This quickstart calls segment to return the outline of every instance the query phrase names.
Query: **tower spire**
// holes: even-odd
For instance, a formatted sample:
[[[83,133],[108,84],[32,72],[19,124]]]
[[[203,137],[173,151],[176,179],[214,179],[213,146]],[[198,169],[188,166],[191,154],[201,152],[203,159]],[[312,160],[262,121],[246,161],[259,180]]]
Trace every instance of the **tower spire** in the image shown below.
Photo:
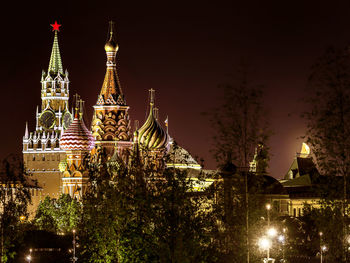
[[[25,133],[25,137],[24,135],[25,139],[27,139],[29,138],[28,126],[28,122],[26,122]]]
[[[57,21],[55,21],[55,24],[51,24],[52,28],[53,26],[53,31],[55,31],[54,41],[53,43],[51,55],[48,69],[48,73],[54,73],[55,75],[58,73],[63,74],[63,69],[61,57],[59,49],[58,40],[58,35],[59,27],[62,25],[58,24],[57,25]]]
[[[107,58],[106,67],[107,65],[104,81],[98,98],[97,105],[114,105],[125,106],[126,104],[124,97],[119,80],[116,68],[116,63],[115,58],[119,47],[114,38],[114,23],[111,21],[109,25],[109,35],[106,43],[104,47],[106,52]]]

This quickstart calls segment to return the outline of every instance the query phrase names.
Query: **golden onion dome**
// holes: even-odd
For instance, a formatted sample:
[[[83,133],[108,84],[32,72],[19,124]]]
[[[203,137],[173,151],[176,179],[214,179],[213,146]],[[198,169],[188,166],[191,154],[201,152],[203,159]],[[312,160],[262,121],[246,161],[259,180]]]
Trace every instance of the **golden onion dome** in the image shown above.
[[[138,129],[138,141],[141,146],[151,150],[161,149],[165,149],[167,147],[168,143],[168,135],[166,132],[158,122],[154,116],[153,109],[153,103],[151,103],[150,112],[148,117],[146,121],[140,129]]]
[[[112,35],[111,37],[107,42],[104,47],[106,52],[117,52],[119,47],[118,48],[118,44],[116,44],[112,38]]]

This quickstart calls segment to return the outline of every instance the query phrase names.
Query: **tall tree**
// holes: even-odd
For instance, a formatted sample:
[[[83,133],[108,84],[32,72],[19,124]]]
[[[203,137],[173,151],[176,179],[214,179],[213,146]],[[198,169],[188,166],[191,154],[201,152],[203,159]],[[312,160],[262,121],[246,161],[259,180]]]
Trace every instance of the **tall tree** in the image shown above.
[[[3,160],[0,164],[0,232],[0,244],[1,254],[0,263],[11,262],[16,254],[16,247],[18,243],[23,235],[22,229],[20,225],[20,218],[23,216],[28,216],[27,207],[30,201],[30,185],[24,176],[25,170],[20,158],[15,155],[10,155],[9,157]]]
[[[138,159],[133,159],[130,164],[126,165],[120,160],[111,158],[106,164],[102,163],[91,168],[91,187],[84,199],[84,211],[80,231],[82,246],[81,258],[87,262],[209,262],[214,262],[208,257],[213,256],[211,242],[210,227],[215,226],[214,217],[209,216],[210,210],[210,203],[207,195],[193,193],[193,183],[188,176],[187,172],[174,169],[169,170],[155,166],[149,154],[147,166]]]
[[[263,105],[263,91],[261,85],[255,85],[251,78],[251,73],[247,65],[241,64],[235,73],[231,84],[221,85],[222,95],[221,102],[218,107],[214,108],[208,113],[211,125],[214,131],[213,142],[214,142],[213,153],[219,165],[224,166],[233,162],[244,177],[244,198],[238,197],[244,205],[245,221],[244,225],[246,242],[245,246],[246,256],[246,262],[249,263],[250,255],[250,245],[249,238],[250,234],[249,227],[249,210],[248,175],[249,163],[254,157],[255,148],[260,144],[265,145],[264,151],[268,150],[266,144],[271,133],[268,126],[267,115]]]
[[[350,169],[350,58],[348,49],[341,49],[330,47],[325,52],[312,67],[312,72],[309,79],[309,92],[306,100],[308,104],[308,109],[303,115],[307,122],[307,126],[306,137],[314,155],[317,165],[321,174],[331,177],[340,176],[343,178],[343,186],[342,190],[343,200],[343,231],[342,235],[343,245],[343,260],[346,261],[346,234],[347,236],[346,222],[348,202],[348,180]]]

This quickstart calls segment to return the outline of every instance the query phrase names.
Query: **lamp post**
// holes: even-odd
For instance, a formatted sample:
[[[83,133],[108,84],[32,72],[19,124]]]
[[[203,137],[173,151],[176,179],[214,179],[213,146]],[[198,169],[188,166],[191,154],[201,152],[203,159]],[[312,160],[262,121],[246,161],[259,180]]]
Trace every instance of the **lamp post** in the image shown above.
[[[268,228],[270,225],[270,212],[271,206],[268,202],[268,204],[266,204],[267,214],[268,224]]]
[[[267,224],[268,228],[267,233],[269,237],[270,235],[270,237],[274,235],[273,230],[272,230],[268,227],[270,227],[270,212],[271,206],[268,202],[268,204],[266,204],[267,216]],[[269,260],[270,256],[270,252],[271,242],[270,240],[270,244],[267,248],[267,260]],[[270,232],[271,231],[273,232]]]
[[[284,253],[284,249],[285,237],[284,235],[280,235],[278,236],[278,240],[282,245],[282,262],[284,262],[284,257],[285,257]]]
[[[323,249],[322,244],[322,239],[323,233],[321,232],[319,232],[320,240],[320,263],[323,263],[323,250],[322,247]]]
[[[321,245],[320,252],[320,262],[323,263],[323,252],[326,251],[327,248],[324,244],[322,247]]]
[[[269,258],[269,250],[271,246],[271,241],[270,239],[266,237],[261,237],[263,238],[260,238],[258,243],[260,248],[267,251],[267,261]]]
[[[73,229],[73,242],[72,240],[73,248],[73,255],[72,262],[75,263],[77,261],[76,252],[76,237],[75,235],[76,231],[77,230]]]
[[[26,261],[29,263],[32,261],[32,254],[31,256],[32,252],[32,250],[30,247],[29,251],[29,255],[26,256]]]

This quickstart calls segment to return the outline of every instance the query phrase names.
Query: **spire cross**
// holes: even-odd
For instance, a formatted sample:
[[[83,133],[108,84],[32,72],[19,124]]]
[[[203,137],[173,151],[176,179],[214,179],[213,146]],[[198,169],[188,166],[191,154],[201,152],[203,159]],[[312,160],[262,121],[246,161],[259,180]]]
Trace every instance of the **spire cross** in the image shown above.
[[[151,88],[149,91],[150,95],[150,104],[154,105],[154,100],[155,90]]]
[[[84,101],[81,99],[79,99],[79,115],[80,119],[82,119],[83,113],[83,109]]]
[[[114,26],[114,22],[112,21],[110,21],[109,24],[110,30],[109,35],[110,33],[110,39],[114,38],[113,37]]]
[[[77,94],[73,95],[73,96],[75,100],[77,110],[79,108],[79,104],[80,96],[76,93]]]
[[[159,114],[159,110],[156,106],[154,109],[154,115],[156,120],[158,121]]]

